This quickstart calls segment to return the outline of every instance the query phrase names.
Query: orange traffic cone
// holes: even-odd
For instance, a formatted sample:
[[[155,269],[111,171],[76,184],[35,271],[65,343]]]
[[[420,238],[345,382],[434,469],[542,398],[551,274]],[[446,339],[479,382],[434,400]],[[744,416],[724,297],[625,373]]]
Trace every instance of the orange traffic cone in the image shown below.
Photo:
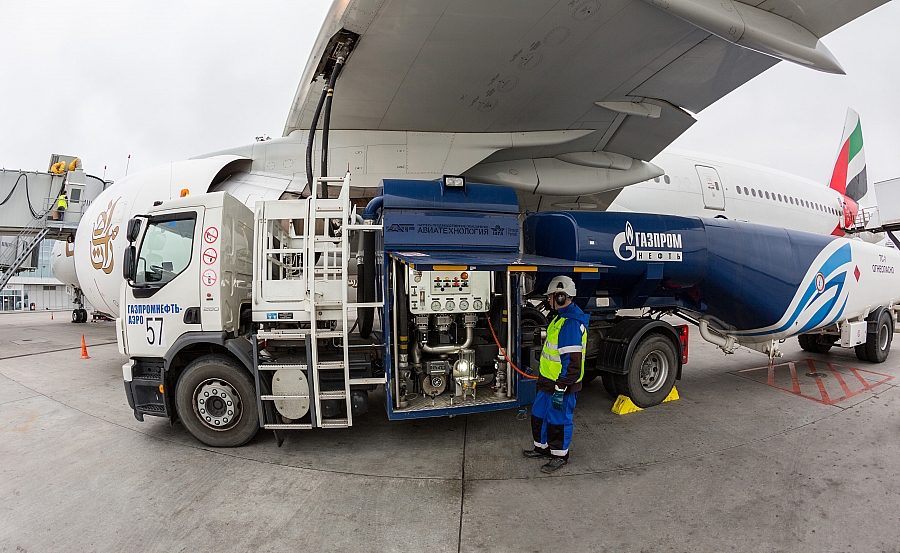
[[[51,312],[51,320],[54,320],[54,315],[52,311]]]
[[[81,344],[81,359],[89,359],[90,357],[88,354],[85,341],[84,334],[82,335]]]

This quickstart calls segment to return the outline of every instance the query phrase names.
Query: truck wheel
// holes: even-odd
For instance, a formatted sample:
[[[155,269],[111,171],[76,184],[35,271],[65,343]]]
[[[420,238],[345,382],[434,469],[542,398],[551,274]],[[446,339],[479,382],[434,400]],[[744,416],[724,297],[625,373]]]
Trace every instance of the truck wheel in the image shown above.
[[[618,392],[631,398],[638,407],[645,408],[660,404],[669,394],[674,386],[677,370],[677,360],[675,348],[670,340],[660,334],[654,333],[643,338],[634,351],[627,375],[615,375],[615,381]]]
[[[833,347],[833,341],[826,343],[823,339],[828,341],[830,337],[824,335],[808,334],[803,335],[798,335],[798,341],[800,346],[803,350],[814,353],[823,354],[827,353]]]
[[[176,406],[181,422],[192,435],[204,444],[215,447],[236,447],[247,443],[259,430],[259,417],[257,408],[255,387],[250,375],[235,361],[223,355],[206,355],[190,363],[181,375],[176,386]]]
[[[600,376],[604,388],[608,395],[614,399],[617,399],[619,394],[617,388],[615,380],[615,375],[607,372],[602,372]]]
[[[891,346],[893,331],[893,320],[889,313],[885,311],[879,317],[876,328],[874,333],[867,334],[867,339],[864,345],[867,360],[874,363],[882,363],[887,359]]]

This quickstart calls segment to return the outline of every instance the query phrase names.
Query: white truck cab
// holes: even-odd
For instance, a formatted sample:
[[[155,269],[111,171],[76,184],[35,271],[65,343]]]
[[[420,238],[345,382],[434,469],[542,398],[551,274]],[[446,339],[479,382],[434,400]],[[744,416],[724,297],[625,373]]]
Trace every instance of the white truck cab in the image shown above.
[[[147,214],[136,217],[128,223],[128,238],[131,244],[126,251],[123,270],[125,278],[120,295],[123,316],[117,320],[120,350],[131,359],[123,367],[127,396],[137,418],[143,421],[143,414],[166,416],[174,412],[173,394],[166,393],[167,375],[176,376],[200,362],[226,361],[236,366],[252,366],[251,343],[241,330],[241,312],[246,310],[248,322],[251,293],[253,246],[253,212],[229,194],[221,192],[192,197],[188,196],[158,203]],[[248,414],[254,415],[253,428],[257,426],[254,394],[242,399],[236,383],[220,381],[203,383],[201,379],[197,393],[229,398],[232,409],[224,409],[217,420],[210,414],[211,428],[231,426]],[[245,401],[246,411],[236,404],[241,400]]]

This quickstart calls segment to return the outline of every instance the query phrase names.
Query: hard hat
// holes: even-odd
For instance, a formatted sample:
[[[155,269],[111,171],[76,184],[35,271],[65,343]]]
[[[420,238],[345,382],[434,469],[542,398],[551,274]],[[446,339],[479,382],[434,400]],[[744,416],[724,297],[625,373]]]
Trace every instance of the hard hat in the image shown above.
[[[574,281],[568,276],[561,275],[554,278],[550,281],[545,297],[558,292],[563,292],[570,297],[575,297],[577,293]]]

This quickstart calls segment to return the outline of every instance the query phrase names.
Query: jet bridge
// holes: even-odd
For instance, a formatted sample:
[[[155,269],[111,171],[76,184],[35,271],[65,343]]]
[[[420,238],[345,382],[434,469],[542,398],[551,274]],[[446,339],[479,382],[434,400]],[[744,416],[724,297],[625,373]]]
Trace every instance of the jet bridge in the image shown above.
[[[23,269],[37,246],[45,238],[63,240],[73,238],[82,216],[90,204],[104,189],[107,183],[98,178],[84,173],[78,158],[53,154],[48,172],[0,169],[0,234],[15,237],[10,246],[0,250],[0,291],[4,288],[11,278]],[[56,212],[57,198],[64,190],[67,195],[68,206],[64,213]]]

